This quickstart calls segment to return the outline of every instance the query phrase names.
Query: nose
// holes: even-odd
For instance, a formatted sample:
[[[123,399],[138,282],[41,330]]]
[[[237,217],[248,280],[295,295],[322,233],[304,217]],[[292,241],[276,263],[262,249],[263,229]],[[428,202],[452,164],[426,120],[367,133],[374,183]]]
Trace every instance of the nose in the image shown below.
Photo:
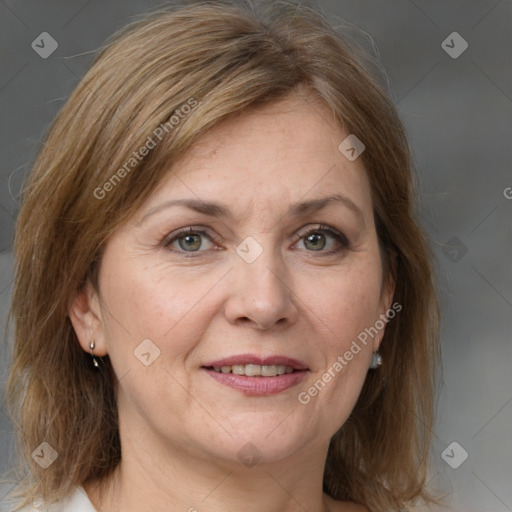
[[[230,272],[229,295],[225,305],[225,316],[232,325],[241,325],[245,324],[257,329],[264,330],[289,326],[296,322],[298,317],[297,297],[293,290],[292,278],[282,259],[273,256],[270,250],[263,252],[255,261],[249,263],[240,258],[236,257],[235,268]]]

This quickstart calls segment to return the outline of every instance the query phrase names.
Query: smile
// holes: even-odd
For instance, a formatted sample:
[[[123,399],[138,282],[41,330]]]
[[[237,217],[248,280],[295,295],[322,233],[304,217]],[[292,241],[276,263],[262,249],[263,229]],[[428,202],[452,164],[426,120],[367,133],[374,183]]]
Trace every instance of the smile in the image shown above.
[[[284,356],[269,356],[264,358],[250,354],[245,354],[226,358],[208,363],[202,367],[214,380],[221,384],[251,396],[266,396],[276,394],[295,386],[309,374],[309,368],[301,362]]]
[[[290,374],[295,371],[292,367],[283,365],[271,365],[245,364],[238,364],[236,365],[229,365],[218,367],[213,367],[213,370],[218,373],[228,374],[231,373],[237,375],[244,375],[250,377],[274,377],[278,375]]]

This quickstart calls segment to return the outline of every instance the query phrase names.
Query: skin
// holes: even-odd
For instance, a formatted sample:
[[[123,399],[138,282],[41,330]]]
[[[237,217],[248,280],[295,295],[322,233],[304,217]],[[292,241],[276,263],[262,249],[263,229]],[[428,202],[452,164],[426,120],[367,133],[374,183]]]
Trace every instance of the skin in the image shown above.
[[[298,392],[307,391],[350,346],[360,332],[373,325],[391,305],[394,284],[384,285],[368,179],[361,158],[351,162],[336,148],[348,136],[334,120],[330,109],[312,96],[293,94],[284,100],[229,120],[211,130],[180,160],[139,211],[111,236],[107,244],[99,275],[99,295],[90,285],[75,298],[69,314],[83,350],[89,352],[89,342],[94,339],[96,356],[110,355],[117,378],[122,461],[102,492],[95,484],[85,488],[93,504],[103,511],[154,511],[322,511],[363,512],[365,507],[333,500],[322,493],[322,477],[329,440],[347,419],[358,398],[369,367],[372,352],[377,350],[385,330],[380,331],[306,406],[298,401]],[[305,363],[310,370],[299,385],[272,396],[250,396],[214,381],[201,367],[208,362],[243,353],[289,356]],[[146,215],[164,202],[182,197],[220,202],[231,210],[233,218],[220,219],[177,205]],[[360,211],[359,215],[341,202],[332,202],[320,211],[297,217],[288,214],[292,204],[337,193],[348,197]],[[146,367],[133,353],[144,339],[150,339],[161,351],[159,357]],[[263,252],[250,264],[237,254],[236,247],[248,236],[256,239]],[[304,231],[317,232],[322,223],[344,234],[350,243],[347,249],[328,233],[311,243]],[[192,239],[193,250],[176,238],[166,247],[171,234],[189,225],[207,232]],[[236,454],[249,441],[257,448],[260,459],[253,467],[245,467]]]

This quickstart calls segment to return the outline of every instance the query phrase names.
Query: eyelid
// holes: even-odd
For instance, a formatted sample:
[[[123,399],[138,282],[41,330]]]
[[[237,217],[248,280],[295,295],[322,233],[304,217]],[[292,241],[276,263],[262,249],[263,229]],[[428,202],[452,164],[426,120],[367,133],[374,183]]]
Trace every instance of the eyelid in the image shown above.
[[[189,233],[205,235],[214,243],[218,243],[215,236],[211,234],[209,229],[205,226],[188,226],[172,232],[164,237],[161,243],[166,247],[170,245],[174,240]],[[207,252],[205,251],[195,251],[198,252]]]
[[[349,240],[346,235],[342,232],[328,225],[322,224],[318,224],[315,226],[310,225],[304,228],[302,228],[295,234],[300,239],[311,233],[318,232],[322,232],[330,234],[341,241],[342,240],[344,245],[348,247],[351,245]]]
[[[344,233],[328,225],[322,224],[309,225],[301,229],[295,233],[294,237],[298,239],[296,243],[311,233],[323,233],[329,235],[335,239],[342,247],[334,250],[326,251],[318,251],[319,255],[325,255],[334,254],[344,249],[349,249],[351,245],[350,242]],[[161,243],[164,247],[169,248],[173,242],[180,237],[189,233],[198,234],[201,236],[206,236],[214,244],[219,244],[219,241],[210,233],[210,229],[205,226],[193,225],[176,230],[165,236]],[[216,249],[192,251],[185,251],[173,249],[168,249],[174,252],[184,255],[187,257],[193,257],[202,253],[208,253]],[[314,254],[315,251],[306,251]]]

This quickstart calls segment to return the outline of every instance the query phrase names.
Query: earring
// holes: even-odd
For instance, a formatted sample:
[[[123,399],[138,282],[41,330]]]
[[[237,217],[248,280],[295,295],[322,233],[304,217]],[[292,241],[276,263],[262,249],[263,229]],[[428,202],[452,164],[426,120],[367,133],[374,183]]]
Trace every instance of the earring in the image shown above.
[[[382,357],[378,352],[374,352],[373,354],[372,352],[371,362],[369,368],[371,369],[375,369],[382,365],[383,359],[382,361]]]
[[[97,360],[93,353],[94,347],[95,349],[95,345],[94,341],[91,341],[90,344],[90,353],[92,358],[93,366],[97,368],[99,367],[98,361]]]

